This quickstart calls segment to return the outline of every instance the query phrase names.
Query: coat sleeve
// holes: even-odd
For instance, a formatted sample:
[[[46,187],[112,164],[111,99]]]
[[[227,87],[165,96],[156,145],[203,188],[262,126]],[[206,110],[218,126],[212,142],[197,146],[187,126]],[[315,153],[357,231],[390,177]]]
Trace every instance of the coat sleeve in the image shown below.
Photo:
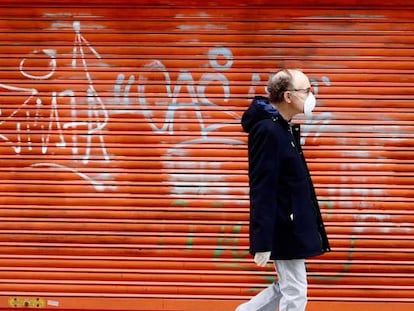
[[[265,120],[257,124],[254,129],[250,132],[248,144],[249,154],[249,175],[250,197],[250,252],[253,253],[267,251],[271,251],[274,237],[274,230],[277,207],[277,203],[278,181],[280,168],[278,130],[273,121],[269,120]]]

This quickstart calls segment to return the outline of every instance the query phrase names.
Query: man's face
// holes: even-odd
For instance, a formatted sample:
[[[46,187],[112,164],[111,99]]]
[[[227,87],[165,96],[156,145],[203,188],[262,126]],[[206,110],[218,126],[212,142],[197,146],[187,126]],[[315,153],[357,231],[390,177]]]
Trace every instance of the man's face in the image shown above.
[[[298,113],[302,113],[304,110],[304,103],[310,92],[311,93],[312,92],[312,88],[309,80],[306,75],[301,72],[295,72],[293,82],[293,87],[291,91],[292,96],[291,98],[291,102],[292,106]]]

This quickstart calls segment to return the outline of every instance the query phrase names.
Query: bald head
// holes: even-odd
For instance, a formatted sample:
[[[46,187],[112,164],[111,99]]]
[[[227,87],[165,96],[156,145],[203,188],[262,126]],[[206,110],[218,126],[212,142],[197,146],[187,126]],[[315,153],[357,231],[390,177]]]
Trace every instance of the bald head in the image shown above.
[[[293,69],[284,69],[277,72],[277,73],[270,77],[267,88],[269,95],[269,100],[274,103],[279,103],[283,102],[284,98],[284,93],[289,90],[291,90],[295,88],[297,84],[310,83],[307,77],[304,73],[299,70]]]

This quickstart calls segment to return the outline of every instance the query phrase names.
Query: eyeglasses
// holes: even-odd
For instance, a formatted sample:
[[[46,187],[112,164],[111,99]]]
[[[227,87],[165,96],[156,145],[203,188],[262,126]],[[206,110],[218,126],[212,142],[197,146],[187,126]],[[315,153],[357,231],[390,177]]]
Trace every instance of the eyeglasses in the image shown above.
[[[312,92],[313,92],[313,88],[311,87],[307,88],[301,89],[288,89],[288,91],[295,92],[299,92],[306,93],[307,95]]]

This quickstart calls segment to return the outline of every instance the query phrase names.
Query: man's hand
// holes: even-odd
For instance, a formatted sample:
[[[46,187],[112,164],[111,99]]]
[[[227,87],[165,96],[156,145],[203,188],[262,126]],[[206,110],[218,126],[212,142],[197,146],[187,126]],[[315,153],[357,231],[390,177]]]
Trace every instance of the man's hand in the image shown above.
[[[263,267],[266,265],[270,258],[271,252],[269,251],[267,252],[259,252],[255,253],[254,260],[254,261],[258,266]]]

